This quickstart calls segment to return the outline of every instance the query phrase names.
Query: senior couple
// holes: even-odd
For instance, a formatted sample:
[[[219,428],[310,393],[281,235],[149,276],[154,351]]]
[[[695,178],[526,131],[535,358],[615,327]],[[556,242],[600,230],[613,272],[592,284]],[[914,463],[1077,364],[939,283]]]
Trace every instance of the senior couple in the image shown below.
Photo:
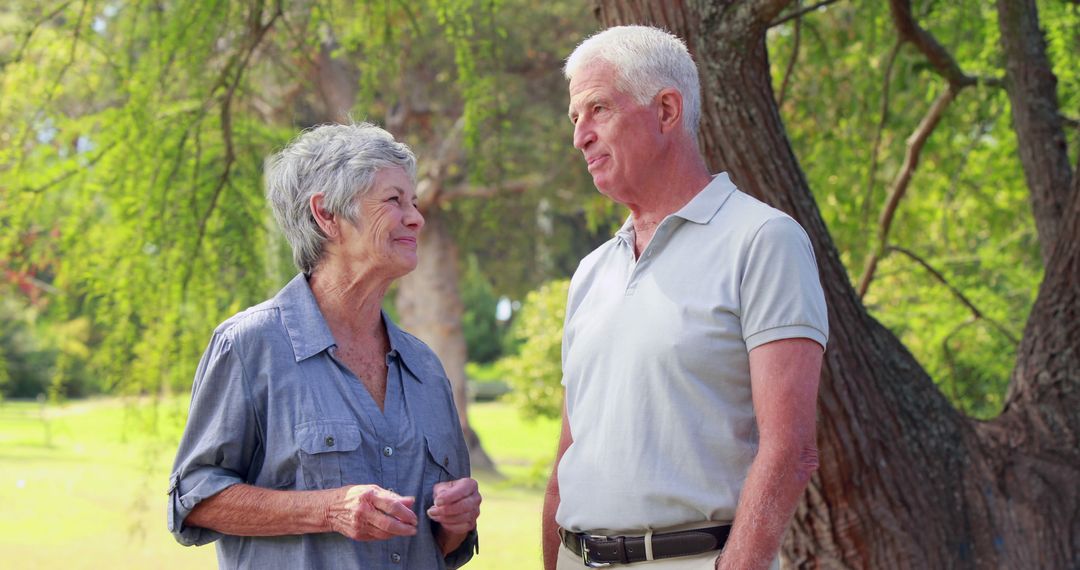
[[[608,29],[584,41],[566,61],[573,138],[599,191],[631,211],[615,236],[581,261],[569,288],[563,344],[564,411],[561,438],[543,509],[544,568],[561,570],[605,565],[651,569],[774,568],[781,537],[816,464],[815,403],[822,356],[828,333],[825,304],[809,239],[796,221],[739,191],[726,174],[710,174],[696,142],[701,100],[697,69],[682,40],[656,28],[628,26]],[[424,221],[416,206],[415,159],[410,149],[376,126],[361,124],[317,127],[304,133],[267,162],[265,192],[300,271],[275,297],[225,320],[214,332],[196,373],[189,416],[170,481],[169,529],[186,546],[217,542],[219,565],[226,568],[457,568],[478,552],[476,526],[481,501],[445,372],[432,349],[395,325],[380,307],[390,285],[417,265],[417,243]],[[518,568],[536,567],[539,561],[522,559]]]

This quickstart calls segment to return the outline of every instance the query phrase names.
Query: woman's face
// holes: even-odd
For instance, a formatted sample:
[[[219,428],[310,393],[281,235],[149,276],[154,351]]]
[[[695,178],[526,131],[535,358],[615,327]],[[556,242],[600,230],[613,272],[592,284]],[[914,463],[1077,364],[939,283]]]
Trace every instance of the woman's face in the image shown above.
[[[355,225],[344,222],[341,228],[342,245],[350,260],[386,271],[393,278],[398,278],[415,269],[418,259],[417,255],[418,235],[424,223],[423,217],[417,208],[415,187],[406,172],[400,166],[378,170],[373,187],[370,191],[359,197],[359,216]]]

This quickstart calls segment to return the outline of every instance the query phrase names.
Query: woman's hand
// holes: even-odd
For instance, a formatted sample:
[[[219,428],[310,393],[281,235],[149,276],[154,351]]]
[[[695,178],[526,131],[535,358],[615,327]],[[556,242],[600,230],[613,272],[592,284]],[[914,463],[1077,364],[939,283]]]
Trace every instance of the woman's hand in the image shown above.
[[[477,483],[472,477],[434,484],[433,490],[434,505],[426,511],[430,519],[439,523],[441,528],[437,538],[444,555],[456,549],[470,532],[476,528],[476,522],[479,515],[482,498],[479,492]]]
[[[327,507],[326,515],[332,530],[352,539],[361,541],[382,540],[397,536],[414,536],[417,532],[418,518],[411,508],[415,501],[415,497],[403,497],[375,485],[357,485],[340,489],[341,495]]]

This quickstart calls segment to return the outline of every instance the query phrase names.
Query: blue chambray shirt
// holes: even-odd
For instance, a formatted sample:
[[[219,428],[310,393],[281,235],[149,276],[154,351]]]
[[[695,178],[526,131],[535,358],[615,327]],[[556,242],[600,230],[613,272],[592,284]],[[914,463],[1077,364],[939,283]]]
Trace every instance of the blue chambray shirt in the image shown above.
[[[303,274],[298,275],[272,299],[233,316],[217,327],[196,372],[189,416],[170,479],[168,527],[180,544],[196,546],[216,541],[220,568],[442,569],[459,567],[470,559],[477,546],[475,533],[444,560],[433,535],[437,526],[425,514],[433,502],[433,484],[470,476],[469,456],[459,425],[448,378],[435,354],[421,341],[397,328],[384,313],[391,349],[386,358],[388,370],[386,398],[382,412],[359,380],[335,356],[337,346]],[[238,482],[278,490],[319,490],[357,484],[375,484],[404,496],[416,496],[417,536],[360,542],[332,533],[271,537],[238,537],[184,524],[185,518],[199,502]]]

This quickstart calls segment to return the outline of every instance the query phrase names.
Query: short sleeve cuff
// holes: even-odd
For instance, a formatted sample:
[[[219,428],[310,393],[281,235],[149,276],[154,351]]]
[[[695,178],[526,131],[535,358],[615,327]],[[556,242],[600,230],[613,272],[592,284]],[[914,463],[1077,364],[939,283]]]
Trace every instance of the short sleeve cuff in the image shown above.
[[[448,570],[456,569],[467,563],[474,555],[479,553],[478,538],[478,534],[476,530],[472,530],[459,547],[444,557],[444,561]]]
[[[792,338],[807,338],[816,342],[821,345],[824,351],[828,339],[826,333],[812,326],[806,325],[786,325],[769,328],[752,334],[744,338],[746,346],[748,352],[759,346],[770,342]]]
[[[184,521],[197,504],[229,487],[242,481],[234,476],[227,475],[220,471],[206,469],[186,474],[182,480],[180,473],[174,473],[170,478],[168,517],[168,528],[178,542],[185,546],[200,546],[214,541],[225,535],[221,533],[200,527],[186,526]],[[188,489],[185,493],[182,489]]]

